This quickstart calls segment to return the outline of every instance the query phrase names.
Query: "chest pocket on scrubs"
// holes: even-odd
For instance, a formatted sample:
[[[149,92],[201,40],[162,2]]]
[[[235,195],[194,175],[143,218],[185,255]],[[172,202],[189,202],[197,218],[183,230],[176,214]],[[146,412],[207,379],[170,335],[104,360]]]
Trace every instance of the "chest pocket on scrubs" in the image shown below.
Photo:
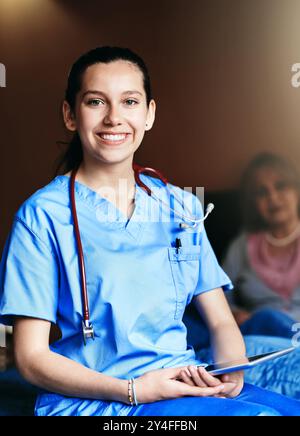
[[[194,292],[198,282],[200,271],[200,246],[190,246],[188,247],[182,247],[177,250],[177,248],[168,248],[169,258],[176,294],[176,303],[174,319],[179,319],[182,315],[186,306],[188,295]]]

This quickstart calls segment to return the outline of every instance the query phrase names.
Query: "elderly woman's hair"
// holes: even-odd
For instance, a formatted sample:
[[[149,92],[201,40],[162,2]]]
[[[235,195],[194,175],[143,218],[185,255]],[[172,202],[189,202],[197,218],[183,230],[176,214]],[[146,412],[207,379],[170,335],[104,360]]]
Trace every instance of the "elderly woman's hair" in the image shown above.
[[[256,188],[255,179],[258,171],[262,169],[272,169],[279,173],[288,186],[290,186],[298,191],[300,200],[300,175],[297,168],[289,161],[284,157],[270,153],[265,152],[258,155],[252,160],[245,170],[241,182],[241,190],[240,188],[241,198],[240,200],[244,226],[246,231],[251,232],[259,231],[265,229],[267,226],[259,214],[256,207]],[[299,210],[299,217],[300,215],[300,208]],[[299,209],[300,207],[300,201],[299,202]]]

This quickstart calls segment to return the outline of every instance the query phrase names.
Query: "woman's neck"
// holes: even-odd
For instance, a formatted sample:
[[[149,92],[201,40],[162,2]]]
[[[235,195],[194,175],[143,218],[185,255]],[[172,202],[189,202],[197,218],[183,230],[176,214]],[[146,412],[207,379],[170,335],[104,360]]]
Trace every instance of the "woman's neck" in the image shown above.
[[[269,234],[274,237],[274,238],[279,239],[285,238],[291,235],[299,228],[300,224],[300,222],[298,218],[294,219],[276,226],[271,227],[269,230]]]
[[[115,165],[105,164],[94,164],[83,162],[82,163],[79,168],[76,177],[78,181],[89,186],[93,190],[97,192],[104,189],[112,189],[116,192],[120,190],[120,186],[126,186],[131,189],[135,184],[134,172],[132,166],[132,162],[126,161]]]
[[[297,245],[296,243],[299,239],[300,235],[300,224],[298,219],[294,222],[289,225],[274,228],[268,232],[265,233],[265,239],[267,243],[268,247],[268,253],[274,256],[281,255],[285,252],[286,253],[290,253],[294,250]]]

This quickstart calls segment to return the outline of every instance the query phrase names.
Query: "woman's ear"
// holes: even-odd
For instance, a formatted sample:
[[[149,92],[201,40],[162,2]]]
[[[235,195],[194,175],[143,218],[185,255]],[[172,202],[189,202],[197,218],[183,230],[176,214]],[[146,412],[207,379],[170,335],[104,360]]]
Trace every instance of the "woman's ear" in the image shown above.
[[[149,104],[148,110],[146,123],[145,130],[147,131],[151,129],[153,125],[155,120],[156,104],[154,100],[152,99]]]
[[[77,130],[76,125],[75,117],[68,102],[65,100],[64,100],[62,108],[63,113],[63,117],[65,125],[68,130],[73,132]]]

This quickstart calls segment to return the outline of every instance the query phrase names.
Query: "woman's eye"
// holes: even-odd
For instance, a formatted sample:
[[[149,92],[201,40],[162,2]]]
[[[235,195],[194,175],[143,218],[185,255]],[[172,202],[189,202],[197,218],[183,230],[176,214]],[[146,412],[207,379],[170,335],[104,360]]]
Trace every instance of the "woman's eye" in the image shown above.
[[[287,189],[288,185],[285,181],[279,181],[281,182],[277,182],[275,186],[278,191],[281,191]]]
[[[87,103],[89,104],[87,105],[94,106],[98,106],[102,104],[104,104],[104,102],[102,100],[98,99],[89,99]]]
[[[128,99],[125,101],[126,105],[130,106],[134,106],[134,105],[138,104],[138,101],[132,99]]]
[[[267,196],[268,194],[267,190],[266,189],[261,187],[262,188],[257,188],[255,192],[255,197],[259,198],[263,198]]]

